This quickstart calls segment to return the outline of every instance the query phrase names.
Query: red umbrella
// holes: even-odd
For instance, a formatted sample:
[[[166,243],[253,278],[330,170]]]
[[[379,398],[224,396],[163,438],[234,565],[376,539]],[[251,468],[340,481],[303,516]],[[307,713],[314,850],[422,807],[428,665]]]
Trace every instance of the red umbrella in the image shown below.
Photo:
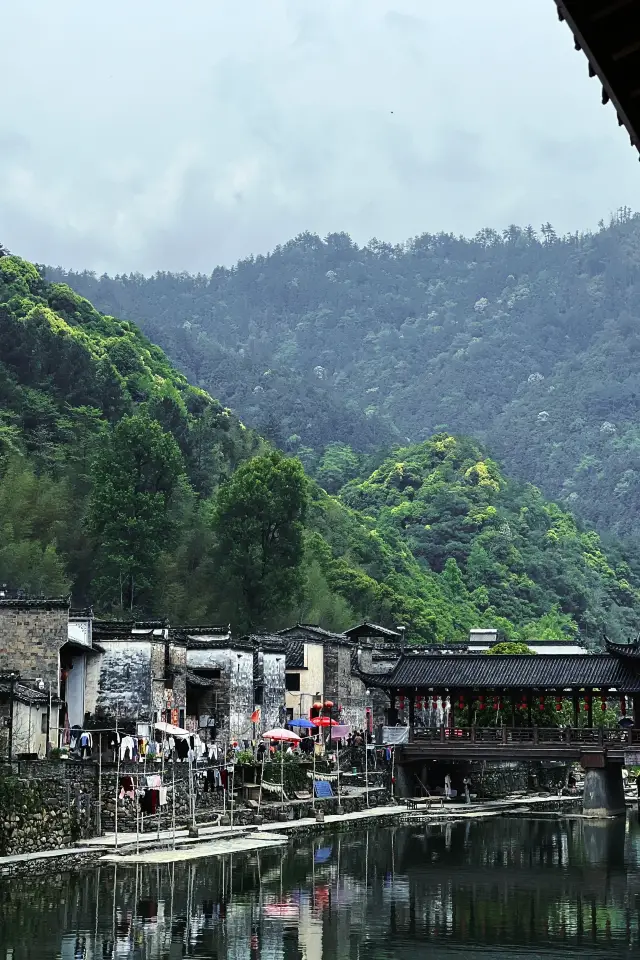
[[[340,724],[336,720],[326,717],[321,716],[317,718],[313,721],[316,727],[324,727],[337,726]]]

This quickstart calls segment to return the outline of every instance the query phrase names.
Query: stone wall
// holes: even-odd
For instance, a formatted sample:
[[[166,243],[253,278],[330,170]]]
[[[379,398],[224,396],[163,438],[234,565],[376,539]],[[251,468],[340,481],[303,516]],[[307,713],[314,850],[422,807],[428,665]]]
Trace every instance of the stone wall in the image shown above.
[[[153,636],[150,646],[151,698],[151,712],[164,717],[164,711],[170,706],[171,710],[186,711],[186,646],[182,644],[170,643],[167,639]],[[172,677],[172,686],[166,686],[166,672],[167,668]]]
[[[97,778],[94,766],[52,762],[20,763],[13,765],[14,774],[0,774],[0,856],[71,846],[81,838],[94,835],[95,831]]]
[[[282,714],[285,702],[285,652],[279,653],[264,652],[263,665],[263,683],[264,687],[263,702],[261,712],[261,730],[265,730],[283,725],[284,718]]]
[[[96,712],[97,716],[126,718],[132,720],[137,718],[152,719],[148,715],[152,705],[151,664],[151,642],[147,637],[143,639],[100,639],[104,652],[100,658],[100,669],[96,702]]]
[[[348,645],[327,643],[324,648],[324,698],[332,701],[337,706],[342,706],[342,721],[354,728],[363,728],[365,724],[365,687],[359,679],[352,675],[351,662],[352,647]]]
[[[31,679],[42,678],[46,684],[51,683],[52,690],[57,694],[59,679],[59,653],[62,646],[67,640],[69,607],[67,601],[0,601],[0,671],[15,671]]]
[[[229,743],[232,738],[252,736],[250,717],[254,709],[253,656],[253,649],[205,648],[203,649],[189,649],[187,655],[188,669],[207,671],[220,670],[220,678],[212,680],[212,687],[198,694],[200,712],[207,712],[216,717],[216,737],[219,743]]]

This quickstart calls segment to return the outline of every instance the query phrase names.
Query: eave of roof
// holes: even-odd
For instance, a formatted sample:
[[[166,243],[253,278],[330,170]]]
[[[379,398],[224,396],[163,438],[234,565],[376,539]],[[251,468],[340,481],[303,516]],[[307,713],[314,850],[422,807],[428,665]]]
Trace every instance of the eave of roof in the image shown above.
[[[364,621],[344,632],[347,637],[361,633],[367,635],[378,635],[387,637],[400,638],[400,632],[366,621]]]
[[[609,688],[631,693],[640,691],[640,676],[625,659],[607,654],[489,655],[485,654],[465,654],[448,656],[409,654],[404,656],[392,670],[383,675],[358,672],[366,684],[392,689],[437,688],[454,690],[469,689],[509,689],[513,690],[534,689],[556,690],[569,688],[578,689],[598,689]]]
[[[0,609],[48,610],[55,609],[64,609],[69,610],[70,606],[70,598],[41,598],[37,599],[33,598],[17,599],[0,598]]]
[[[214,686],[214,682],[210,679],[200,676],[196,672],[187,670],[186,675],[186,684],[201,688],[209,688]]]
[[[636,0],[555,0],[560,20],[566,22],[572,31],[576,50],[583,51],[588,61],[590,78],[597,76],[601,84],[603,105],[611,101],[615,108],[619,125],[626,127],[632,145],[640,152],[640,107],[637,78],[640,54],[640,23]]]

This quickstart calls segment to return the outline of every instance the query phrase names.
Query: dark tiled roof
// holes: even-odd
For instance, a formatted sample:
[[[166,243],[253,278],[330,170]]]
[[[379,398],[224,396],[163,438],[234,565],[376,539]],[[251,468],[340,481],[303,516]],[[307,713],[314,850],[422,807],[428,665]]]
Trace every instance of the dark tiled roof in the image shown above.
[[[288,642],[286,653],[286,669],[293,669],[297,670],[305,668],[304,659],[304,642],[293,640]]]
[[[614,643],[605,637],[605,643],[607,651],[613,655],[633,659],[640,659],[640,640],[637,639],[628,643]]]
[[[256,651],[261,648],[265,653],[274,653],[285,654],[287,646],[286,639],[277,634],[263,633],[246,635],[240,640],[246,640],[250,641]]]
[[[305,639],[309,642],[324,643],[331,643],[341,645],[351,645],[352,641],[344,634],[340,633],[334,633],[326,630],[317,625],[311,624],[297,623],[296,625],[278,631],[278,635],[286,637],[293,634],[303,634]],[[293,639],[302,639],[299,635]]]
[[[399,638],[400,635],[398,631],[393,630],[365,621],[345,631],[345,635],[348,637],[361,635],[372,636],[378,635],[391,638]]]
[[[198,635],[211,636],[221,635],[227,637],[231,635],[231,628],[229,624],[224,625],[218,624],[212,625],[179,625],[172,628],[176,631],[191,636],[200,636]]]
[[[71,652],[75,651],[79,653],[91,654],[105,651],[99,644],[83,644],[73,640],[67,639],[61,648],[61,652]]]
[[[232,639],[228,636],[221,637],[209,636],[193,637],[188,634],[183,634],[183,640],[187,646],[187,650],[203,650],[207,649],[216,650],[234,650],[251,651],[255,648],[249,638]]]
[[[39,691],[19,683],[15,683],[13,689],[13,699],[24,703],[33,705],[37,704],[48,705],[49,699],[48,690],[44,691]],[[10,696],[11,692],[11,683],[0,682],[0,694]],[[51,700],[56,704],[59,702],[56,695]]]
[[[574,35],[575,49],[583,51],[589,62],[589,76],[598,77],[602,90],[601,100],[605,105],[610,99],[616,110],[619,124],[626,126],[632,143],[640,151],[640,106],[637,95],[637,76],[640,57],[640,25],[637,2],[618,0],[607,2],[603,0],[556,0],[560,20],[566,20]]]
[[[521,689],[526,688],[546,689],[611,687],[626,692],[640,692],[640,676],[627,661],[607,654],[492,655],[482,654],[465,654],[448,656],[409,654],[403,657],[394,669],[382,680],[379,675],[361,675],[375,684],[400,688],[416,687]]]
[[[70,605],[70,598],[24,598],[20,599],[14,598],[0,598],[0,609],[4,609],[11,608],[16,609],[39,610],[43,609],[47,610],[54,609],[69,609]]]
[[[187,684],[198,687],[208,688],[214,685],[213,681],[197,674],[193,671],[186,671],[186,680]]]

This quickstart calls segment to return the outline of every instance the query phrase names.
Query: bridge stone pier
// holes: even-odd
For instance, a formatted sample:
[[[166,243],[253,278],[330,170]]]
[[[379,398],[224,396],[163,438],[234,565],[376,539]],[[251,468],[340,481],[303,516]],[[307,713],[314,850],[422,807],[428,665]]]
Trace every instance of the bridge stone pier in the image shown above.
[[[592,818],[598,818],[625,815],[625,799],[622,774],[622,763],[605,762],[600,766],[587,766],[584,777],[583,804],[583,815]]]
[[[558,761],[581,764],[584,774],[583,814],[594,819],[625,814],[622,766],[640,763],[640,643],[614,644],[607,642],[605,653],[579,654],[503,655],[425,651],[404,652],[389,671],[376,673],[356,671],[367,686],[384,690],[388,699],[387,724],[407,726],[405,742],[395,747],[396,779],[405,794],[441,786],[437,781],[427,785],[425,778],[453,761]],[[436,759],[447,763],[434,765]]]

